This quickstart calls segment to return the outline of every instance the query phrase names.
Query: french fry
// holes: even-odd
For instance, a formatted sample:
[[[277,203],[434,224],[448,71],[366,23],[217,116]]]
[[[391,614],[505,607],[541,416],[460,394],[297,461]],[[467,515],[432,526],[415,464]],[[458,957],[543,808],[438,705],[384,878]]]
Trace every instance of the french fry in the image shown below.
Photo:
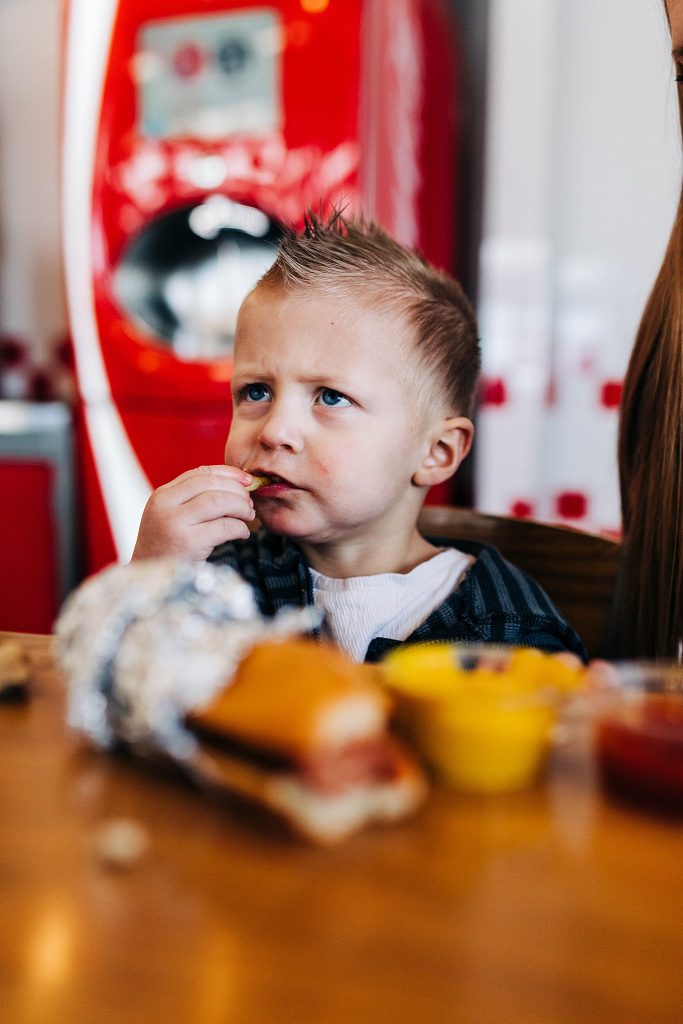
[[[247,491],[251,492],[256,490],[266,484],[270,482],[270,478],[263,476],[254,476],[251,482],[247,487]]]

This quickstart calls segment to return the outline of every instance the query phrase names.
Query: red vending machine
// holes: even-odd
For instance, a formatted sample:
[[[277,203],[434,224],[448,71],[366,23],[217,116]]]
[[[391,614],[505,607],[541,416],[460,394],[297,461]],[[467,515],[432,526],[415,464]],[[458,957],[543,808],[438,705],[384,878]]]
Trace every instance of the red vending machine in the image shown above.
[[[377,220],[401,241],[418,247],[435,263],[451,269],[454,250],[458,53],[446,0],[274,0],[266,6],[247,0],[70,0],[66,7],[63,143],[63,226],[68,305],[78,378],[81,468],[85,499],[83,514],[89,572],[131,553],[143,507],[151,489],[198,464],[221,462],[230,416],[231,349],[237,309],[245,295],[274,258],[283,221],[299,221],[308,206],[325,209],[338,202]]]

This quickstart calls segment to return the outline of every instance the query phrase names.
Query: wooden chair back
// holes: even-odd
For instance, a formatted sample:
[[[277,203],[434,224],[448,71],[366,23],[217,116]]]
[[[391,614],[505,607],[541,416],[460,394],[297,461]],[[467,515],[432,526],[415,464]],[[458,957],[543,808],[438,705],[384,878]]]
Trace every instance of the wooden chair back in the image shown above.
[[[480,542],[496,547],[506,559],[527,573],[539,583],[582,638],[590,656],[599,656],[604,639],[613,595],[620,554],[620,543],[607,538],[573,529],[526,520],[490,515],[467,509],[427,505],[421,514],[419,525],[421,532],[429,537]]]

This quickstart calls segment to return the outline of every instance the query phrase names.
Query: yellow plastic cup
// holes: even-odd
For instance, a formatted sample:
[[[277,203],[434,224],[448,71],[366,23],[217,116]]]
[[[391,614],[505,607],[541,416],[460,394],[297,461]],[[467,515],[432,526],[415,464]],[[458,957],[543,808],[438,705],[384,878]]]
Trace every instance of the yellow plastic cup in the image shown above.
[[[504,793],[526,788],[538,778],[547,758],[558,711],[568,692],[578,687],[582,669],[531,649],[468,647],[449,644],[428,644],[401,648],[389,655],[382,664],[383,679],[396,698],[400,723],[441,781],[462,791],[478,793]]]

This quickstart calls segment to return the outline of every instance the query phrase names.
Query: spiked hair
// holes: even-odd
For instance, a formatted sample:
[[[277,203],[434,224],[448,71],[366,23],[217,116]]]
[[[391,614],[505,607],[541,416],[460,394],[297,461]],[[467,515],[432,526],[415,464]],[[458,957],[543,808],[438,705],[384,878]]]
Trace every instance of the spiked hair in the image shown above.
[[[313,287],[329,294],[353,297],[399,314],[412,330],[415,350],[430,382],[432,395],[436,387],[445,396],[453,415],[471,415],[480,368],[480,352],[475,315],[459,284],[449,276],[428,263],[420,254],[399,244],[377,225],[364,219],[348,220],[336,209],[326,220],[311,212],[306,215],[302,229],[286,228],[276,260],[260,281],[259,286],[281,287],[288,291]]]

